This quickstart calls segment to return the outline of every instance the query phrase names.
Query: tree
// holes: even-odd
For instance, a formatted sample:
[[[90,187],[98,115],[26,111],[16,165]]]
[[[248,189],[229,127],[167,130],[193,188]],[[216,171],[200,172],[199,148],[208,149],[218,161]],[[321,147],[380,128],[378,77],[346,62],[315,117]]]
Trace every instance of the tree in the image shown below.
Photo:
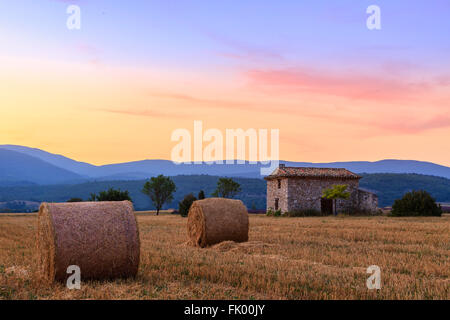
[[[334,210],[333,209],[334,215],[337,215],[337,208],[336,203],[337,205],[337,199],[348,199],[350,196],[350,192],[346,191],[348,186],[346,185],[334,185],[329,188],[323,190],[323,198],[329,199],[333,200],[333,204]]]
[[[442,212],[442,208],[436,204],[435,199],[427,192],[423,190],[407,192],[402,199],[397,199],[394,203],[392,209],[392,216],[441,216]]]
[[[218,197],[228,198],[232,198],[238,194],[241,190],[240,184],[234,181],[230,178],[220,178],[218,181],[216,190],[212,193],[213,196]]]
[[[111,188],[106,191],[101,191],[98,195],[94,193],[92,193],[89,200],[92,201],[126,201],[124,200],[132,201],[128,191],[122,191],[119,189],[117,190],[113,188]]]
[[[201,191],[198,193],[198,200],[206,199],[205,198],[205,194],[203,190],[199,190]]]
[[[156,214],[159,215],[159,212],[165,203],[170,203],[173,199],[173,194],[176,190],[176,186],[170,177],[166,177],[163,175],[159,175],[159,176],[151,178],[149,182],[148,180],[144,185],[142,192],[150,197],[150,199],[156,208],[157,212]]]
[[[70,203],[71,202],[80,202],[84,201],[80,198],[72,198],[66,201]]]
[[[188,214],[190,208],[193,203],[193,202],[197,200],[195,196],[191,193],[187,195],[186,195],[182,201],[180,202],[179,203],[179,212],[182,217],[186,217]]]

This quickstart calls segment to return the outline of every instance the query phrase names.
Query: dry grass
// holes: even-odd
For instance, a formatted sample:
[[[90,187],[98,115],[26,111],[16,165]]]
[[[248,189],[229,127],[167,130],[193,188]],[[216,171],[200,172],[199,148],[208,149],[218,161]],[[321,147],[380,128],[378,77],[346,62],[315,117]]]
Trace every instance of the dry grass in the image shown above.
[[[40,283],[32,257],[35,246],[36,215],[23,216],[0,216],[0,299],[236,299],[449,299],[450,275],[450,218],[394,218],[382,217],[360,218],[276,218],[261,216],[250,216],[250,242],[240,244],[225,242],[206,249],[187,246],[186,219],[174,215],[154,216],[139,216],[142,255],[138,277],[134,279],[98,282],[82,282],[82,290],[68,290],[62,283],[47,287]],[[382,287],[379,291],[367,290],[365,269],[372,263],[381,267]]]

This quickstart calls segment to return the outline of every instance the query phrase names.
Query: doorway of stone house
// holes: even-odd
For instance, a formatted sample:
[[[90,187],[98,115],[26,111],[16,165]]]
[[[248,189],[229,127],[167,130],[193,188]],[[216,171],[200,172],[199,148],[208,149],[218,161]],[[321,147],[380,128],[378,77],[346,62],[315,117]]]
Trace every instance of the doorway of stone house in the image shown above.
[[[331,199],[322,198],[321,201],[321,210],[322,214],[327,215],[332,215],[333,213],[333,200]]]

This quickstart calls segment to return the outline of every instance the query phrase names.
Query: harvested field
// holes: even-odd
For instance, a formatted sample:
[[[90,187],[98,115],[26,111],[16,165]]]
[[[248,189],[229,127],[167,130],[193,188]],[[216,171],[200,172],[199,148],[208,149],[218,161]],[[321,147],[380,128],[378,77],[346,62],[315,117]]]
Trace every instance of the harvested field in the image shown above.
[[[141,265],[136,279],[121,279],[113,281],[83,281],[81,290],[68,290],[63,284],[57,283],[47,286],[40,281],[32,258],[35,247],[37,215],[0,216],[0,299],[450,299],[450,217],[434,218],[347,217],[289,218],[278,218],[250,215],[249,243],[224,242],[204,249],[187,246],[186,219],[175,215],[150,216],[138,214],[141,242]],[[366,286],[366,268],[370,265],[378,265],[381,269],[381,290],[368,290]]]

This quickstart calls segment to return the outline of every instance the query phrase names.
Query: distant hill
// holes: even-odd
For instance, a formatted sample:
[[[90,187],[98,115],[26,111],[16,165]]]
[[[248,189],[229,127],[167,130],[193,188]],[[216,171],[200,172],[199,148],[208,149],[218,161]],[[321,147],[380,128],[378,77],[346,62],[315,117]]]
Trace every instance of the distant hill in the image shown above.
[[[4,149],[0,149],[0,186],[10,185],[50,184],[73,183],[78,183],[83,180],[83,177],[72,172],[55,166],[48,163],[37,158],[21,153]]]
[[[64,202],[73,197],[88,199],[91,193],[97,193],[112,187],[129,191],[137,210],[154,209],[147,196],[141,192],[145,180],[138,180],[134,181],[100,181],[69,185],[31,186],[0,187],[0,201],[5,203],[18,200],[23,201],[30,201],[38,203],[43,201]],[[440,202],[450,202],[450,180],[445,178],[413,174],[364,174],[359,185],[378,194],[380,207],[391,206],[394,200],[402,197],[404,193],[416,189],[423,189],[429,192]],[[164,208],[176,208],[183,197],[191,192],[197,195],[202,188],[208,197],[215,189],[219,176],[193,175],[191,176],[178,176],[172,177],[177,187],[175,195],[175,201]],[[261,179],[233,178],[242,186],[242,191],[237,198],[241,199],[249,209],[265,209],[266,203],[266,182]]]
[[[88,199],[91,193],[97,193],[112,187],[123,190],[128,190],[134,203],[135,209],[140,210],[154,209],[149,199],[141,190],[146,180],[137,180],[135,181],[103,181],[91,182],[73,185],[36,186],[32,187],[21,186],[4,188],[0,188],[0,202],[8,202],[16,200],[23,200],[39,202],[47,201],[50,202],[64,202],[71,198],[77,198]],[[178,208],[178,202],[182,200],[185,195],[192,192],[197,197],[199,190],[204,190],[208,197],[215,190],[219,177],[202,175],[194,176],[178,176],[172,177],[176,185],[177,190],[174,196],[174,201],[164,208]],[[258,179],[235,178],[234,180],[241,184],[242,192],[239,198],[242,199],[249,209],[252,208],[258,209],[265,208],[266,185],[264,180]]]
[[[46,162],[63,169],[70,171],[79,175],[88,177],[94,174],[96,170],[96,166],[83,162],[79,162],[63,156],[61,155],[54,154],[38,149],[15,145],[0,145],[0,149],[10,150],[22,153],[27,155],[32,156]]]
[[[238,177],[255,178],[261,179],[260,168],[265,166],[259,164],[222,164],[176,164],[168,160],[146,160],[98,166],[83,162],[78,162],[63,156],[50,153],[37,149],[13,145],[0,145],[0,150],[17,152],[43,161],[51,165],[75,174],[77,178],[93,181],[132,180],[142,180],[160,174],[171,176],[182,175],[204,175]],[[450,167],[439,165],[433,163],[410,160],[382,160],[374,162],[362,161],[319,163],[279,161],[289,166],[345,168],[357,173],[412,173],[450,178]],[[55,177],[47,176],[49,180],[43,179],[38,180],[25,177],[19,173],[16,177],[12,170],[8,175],[8,179],[0,180],[0,185],[16,185],[28,182],[43,184],[52,184]],[[39,170],[33,166],[33,162],[22,162],[23,170],[27,172],[34,172]],[[67,180],[59,179],[62,183],[73,183],[73,178],[69,176]],[[7,161],[7,153],[1,153],[0,161]],[[0,166],[0,170],[7,170]]]

